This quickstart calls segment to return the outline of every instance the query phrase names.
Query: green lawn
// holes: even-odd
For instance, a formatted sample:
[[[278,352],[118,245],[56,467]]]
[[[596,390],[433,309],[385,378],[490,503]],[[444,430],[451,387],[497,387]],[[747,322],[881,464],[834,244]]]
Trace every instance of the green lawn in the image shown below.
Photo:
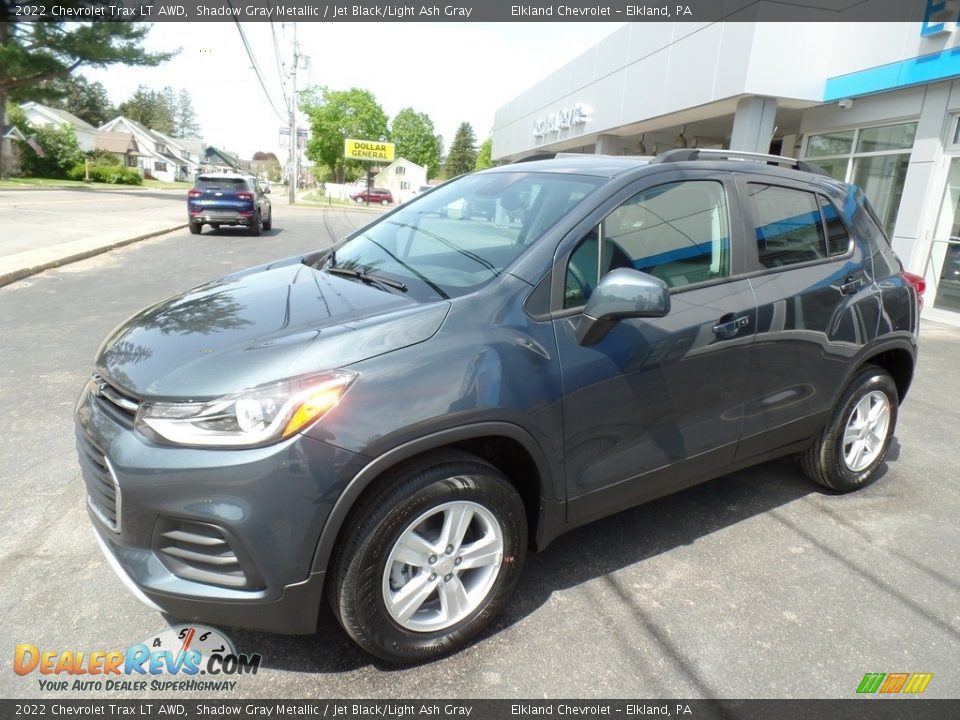
[[[155,180],[144,180],[142,186],[117,185],[113,184],[77,181],[61,179],[35,178],[11,178],[4,180],[0,180],[0,189],[9,188],[62,188],[66,189],[73,188],[110,189],[112,190],[121,189],[149,188],[154,189],[188,189],[192,187],[192,183],[180,182],[163,182]]]

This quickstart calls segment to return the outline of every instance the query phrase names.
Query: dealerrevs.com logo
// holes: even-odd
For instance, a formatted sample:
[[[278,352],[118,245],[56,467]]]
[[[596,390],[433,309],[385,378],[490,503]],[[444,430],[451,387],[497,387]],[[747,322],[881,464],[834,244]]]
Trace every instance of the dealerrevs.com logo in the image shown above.
[[[39,689],[46,692],[95,690],[100,691],[233,691],[238,683],[232,676],[257,673],[262,658],[260,654],[238,654],[230,640],[219,631],[203,626],[192,625],[169,628],[123,650],[49,650],[30,643],[20,643],[15,647],[14,670],[19,676],[41,675],[38,680]]]

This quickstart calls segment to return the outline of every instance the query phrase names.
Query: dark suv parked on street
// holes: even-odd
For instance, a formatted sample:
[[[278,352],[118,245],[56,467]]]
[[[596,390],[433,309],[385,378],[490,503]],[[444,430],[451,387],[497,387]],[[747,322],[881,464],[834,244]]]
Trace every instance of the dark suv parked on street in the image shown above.
[[[188,220],[190,234],[201,234],[203,224],[207,224],[215,230],[222,226],[244,226],[253,236],[259,236],[261,232],[272,228],[272,206],[269,198],[270,188],[261,186],[257,179],[249,175],[221,173],[201,175],[196,178],[194,188],[188,191]]]
[[[904,272],[862,192],[794,159],[742,153],[677,149],[654,159],[571,155],[501,167],[453,180],[373,221],[331,248],[238,272],[146,309],[117,328],[103,343],[76,409],[78,448],[93,526],[110,563],[143,602],[182,618],[289,633],[312,633],[324,596],[348,634],[370,652],[394,662],[422,661],[460,647],[479,634],[508,602],[529,548],[541,548],[573,527],[750,465],[796,453],[811,479],[840,493],[864,486],[881,467],[914,372],[921,280]],[[494,207],[490,220],[448,211],[466,205]]]

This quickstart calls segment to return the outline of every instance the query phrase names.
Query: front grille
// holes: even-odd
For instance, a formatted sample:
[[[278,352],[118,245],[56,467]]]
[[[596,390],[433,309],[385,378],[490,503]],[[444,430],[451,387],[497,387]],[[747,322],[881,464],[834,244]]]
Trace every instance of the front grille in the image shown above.
[[[93,394],[100,408],[125,425],[132,426],[139,407],[140,401],[109,382],[100,375],[95,373],[92,378],[93,384]]]
[[[79,437],[77,443],[82,475],[86,487],[88,504],[98,518],[114,532],[119,532],[120,527],[121,496],[118,482],[108,459],[93,443],[84,437]]]
[[[177,576],[187,580],[234,588],[251,589],[261,584],[249,561],[236,551],[228,536],[222,529],[210,524],[164,518],[160,520],[154,538],[154,546],[164,564]]]

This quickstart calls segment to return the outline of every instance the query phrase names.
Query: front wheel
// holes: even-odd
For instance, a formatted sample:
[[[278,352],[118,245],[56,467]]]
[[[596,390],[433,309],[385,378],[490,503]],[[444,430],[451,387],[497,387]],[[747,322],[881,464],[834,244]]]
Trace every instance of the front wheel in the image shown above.
[[[801,457],[801,463],[806,475],[819,484],[836,491],[847,492],[860,488],[875,479],[875,473],[884,460],[895,428],[898,413],[899,395],[894,381],[886,371],[878,366],[868,365],[856,375],[836,405],[831,421],[822,431],[812,446]]]
[[[389,201],[385,199],[382,199],[380,204],[385,207],[388,205],[389,205]]]
[[[524,506],[514,487],[497,469],[472,456],[460,453],[443,453],[392,473],[369,498],[352,513],[345,526],[351,529],[341,544],[334,562],[329,589],[332,609],[349,635],[368,652],[394,663],[424,662],[461,648],[486,628],[506,604],[518,580],[526,552],[527,530]]]

